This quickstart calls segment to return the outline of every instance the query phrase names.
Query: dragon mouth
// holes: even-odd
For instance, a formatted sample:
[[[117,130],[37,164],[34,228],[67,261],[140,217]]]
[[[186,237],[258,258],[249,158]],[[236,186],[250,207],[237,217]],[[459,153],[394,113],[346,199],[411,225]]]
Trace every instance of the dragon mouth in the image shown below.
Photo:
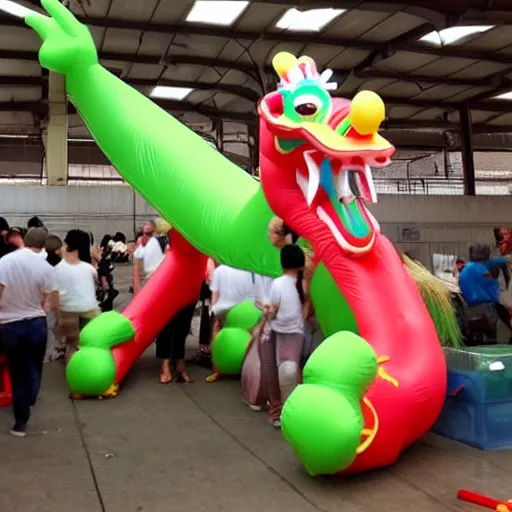
[[[357,159],[348,162],[327,158],[324,153],[317,150],[304,151],[304,166],[296,170],[296,181],[304,196],[306,203],[316,214],[319,219],[327,225],[339,245],[347,252],[359,255],[363,255],[371,250],[375,241],[376,234],[380,233],[380,227],[377,221],[364,205],[366,201],[373,203],[377,202],[377,196],[372,177],[370,164],[381,167],[389,162]]]

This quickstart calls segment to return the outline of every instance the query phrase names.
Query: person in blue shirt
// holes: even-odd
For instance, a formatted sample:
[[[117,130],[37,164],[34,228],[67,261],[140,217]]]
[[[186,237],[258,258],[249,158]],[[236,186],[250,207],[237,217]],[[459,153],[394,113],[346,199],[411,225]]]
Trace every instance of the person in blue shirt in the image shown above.
[[[465,300],[468,306],[474,306],[487,303],[496,304],[500,297],[500,291],[498,282],[492,275],[492,265],[489,269],[489,258],[492,250],[488,246],[477,244],[472,244],[469,249],[470,253],[470,260],[463,268],[459,278],[459,285]]]
[[[499,286],[497,281],[492,274],[493,269],[498,268],[500,263],[495,260],[490,261],[490,247],[482,244],[471,244],[469,251],[470,253],[470,261],[465,265],[460,274],[459,281],[459,285],[468,306],[475,306],[480,304],[489,303],[496,304],[499,300]]]
[[[496,314],[506,324],[509,329],[511,328],[511,317],[509,311],[499,303],[500,294],[499,285],[497,278],[500,269],[506,265],[506,258],[498,258],[490,259],[490,255],[491,251],[490,246],[482,244],[471,244],[469,251],[470,255],[470,261],[466,264],[461,272],[459,279],[459,286],[466,302],[469,308],[484,305],[489,309],[490,318],[495,317],[497,322]]]

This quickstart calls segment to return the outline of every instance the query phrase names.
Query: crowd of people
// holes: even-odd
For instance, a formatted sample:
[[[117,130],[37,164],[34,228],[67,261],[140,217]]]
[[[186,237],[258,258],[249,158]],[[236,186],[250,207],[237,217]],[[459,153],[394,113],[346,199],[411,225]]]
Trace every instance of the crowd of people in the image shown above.
[[[254,274],[209,260],[205,277],[198,299],[201,309],[201,320],[199,336],[199,349],[196,356],[197,364],[210,367],[210,344],[225,324],[227,314],[236,305],[250,299],[264,312],[264,320],[270,323],[272,334],[268,341],[268,350],[264,350],[262,365],[266,371],[265,379],[270,383],[278,382],[271,396],[280,396],[272,401],[268,416],[275,427],[280,427],[279,417],[281,404],[297,382],[300,364],[304,354],[306,325],[310,334],[314,331],[313,311],[307,296],[309,274],[306,270],[309,259],[302,249],[293,243],[295,239],[281,219],[274,218],[269,227],[269,236],[272,242],[281,252],[282,277],[274,279]],[[185,364],[185,345],[197,305],[196,300],[181,310],[165,327],[156,339],[156,357],[161,360],[161,366],[159,380],[161,384],[169,384],[175,379],[179,382],[191,383],[192,379]],[[144,226],[134,253],[133,278],[133,291],[136,295],[158,267],[172,243],[172,233],[170,239],[162,234],[158,236],[155,223],[149,220]],[[287,372],[281,371],[281,379],[278,373],[285,367]],[[312,352],[312,342],[308,346]]]
[[[44,362],[63,360],[66,364],[79,348],[80,329],[103,311],[110,311],[119,292],[114,288],[113,270],[116,262],[133,261],[133,294],[137,295],[162,262],[173,241],[167,228],[159,229],[154,221],[147,221],[131,245],[122,233],[104,236],[99,247],[95,245],[92,234],[76,229],[69,231],[63,240],[48,231],[39,217],[31,218],[26,228],[10,227],[5,219],[0,217],[0,352],[5,354],[12,382],[15,423],[10,433],[23,437],[39,391]],[[297,384],[301,365],[321,341],[322,337],[309,296],[309,283],[311,279],[312,255],[308,249],[297,244],[297,238],[278,217],[270,221],[268,234],[273,245],[280,251],[282,275],[275,279],[254,274],[209,260],[199,297],[176,314],[156,337],[156,356],[161,362],[159,381],[163,385],[175,381],[189,383],[193,381],[185,363],[185,345],[199,301],[201,316],[197,364],[211,367],[210,345],[212,341],[225,324],[227,314],[237,304],[251,299],[263,313],[263,320],[255,331],[260,338],[262,375],[268,389],[269,422],[279,429],[282,405]],[[496,229],[496,254],[488,245],[474,244],[470,246],[468,262],[457,261],[459,287],[469,310],[469,321],[475,332],[484,332],[484,342],[493,342],[493,329],[500,318],[512,332],[512,298],[509,265],[512,260],[512,237],[508,229]],[[268,327],[263,336],[261,326]]]
[[[137,236],[135,244],[127,244],[124,234],[105,235],[98,248],[91,233],[76,229],[70,230],[62,241],[57,235],[50,233],[39,218],[33,217],[25,228],[10,227],[4,217],[0,219],[0,352],[5,353],[13,387],[14,425],[10,433],[20,437],[25,435],[32,408],[36,402],[41,382],[43,363],[62,360],[66,365],[79,347],[80,330],[103,311],[112,310],[114,300],[118,293],[113,283],[113,268],[116,262],[133,261],[133,295],[137,294],[162,262],[172,243],[167,230],[158,230],[155,221],[147,221]],[[264,321],[269,323],[272,329],[262,360],[268,382],[274,384],[269,419],[274,426],[279,427],[280,406],[295,386],[304,352],[306,329],[310,334],[315,331],[314,314],[307,296],[310,258],[296,243],[296,239],[280,219],[275,218],[269,225],[269,238],[281,252],[282,277],[274,279],[218,264],[210,259],[198,301],[201,311],[200,343],[196,358],[198,365],[211,367],[210,344],[224,324],[228,313],[236,304],[251,299],[264,313]],[[189,383],[193,381],[185,363],[185,344],[197,306],[195,301],[183,309],[167,324],[156,339],[156,356],[161,362],[159,382],[164,385],[175,381]],[[284,364],[286,373],[279,375]],[[309,352],[313,350],[310,339]]]
[[[79,346],[79,334],[84,325],[103,311],[111,310],[118,291],[114,288],[112,273],[115,242],[111,245],[109,236],[100,247],[95,246],[92,234],[78,229],[70,230],[62,241],[60,237],[50,233],[38,216],[31,218],[26,227],[10,227],[6,219],[0,217],[0,351],[6,358],[12,384],[14,423],[11,434],[21,437],[25,435],[32,408],[36,402],[41,382],[43,363],[61,360],[67,363]]]

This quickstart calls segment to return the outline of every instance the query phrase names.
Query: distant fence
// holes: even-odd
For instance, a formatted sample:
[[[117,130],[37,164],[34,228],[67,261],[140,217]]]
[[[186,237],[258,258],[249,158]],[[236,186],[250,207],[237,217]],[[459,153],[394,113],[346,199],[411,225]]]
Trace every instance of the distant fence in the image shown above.
[[[377,193],[382,194],[425,195],[464,195],[464,183],[463,179],[453,178],[448,179],[436,178],[411,178],[407,179],[399,178],[374,178],[374,182]],[[476,191],[477,195],[512,195],[512,179],[476,179]]]

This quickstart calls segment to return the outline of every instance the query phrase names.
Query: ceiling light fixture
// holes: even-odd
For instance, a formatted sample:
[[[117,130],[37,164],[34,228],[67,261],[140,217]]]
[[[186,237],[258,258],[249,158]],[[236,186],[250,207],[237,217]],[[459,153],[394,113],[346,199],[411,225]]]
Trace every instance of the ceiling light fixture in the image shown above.
[[[249,1],[231,1],[227,0],[223,1],[213,0],[196,0],[186,19],[187,22],[194,23],[201,23],[222,26],[230,26],[236,21],[248,6]]]
[[[28,15],[32,14],[36,14],[36,11],[30,9],[24,6],[20,5],[15,2],[8,0],[0,0],[0,10],[12,15],[20,18],[24,18]]]
[[[324,9],[313,9],[302,11],[295,8],[291,8],[284,14],[276,24],[276,28],[292,31],[311,32],[319,32],[329,23],[344,12],[344,9],[322,8]]]
[[[512,91],[511,91],[504,93],[494,97],[491,99],[509,100],[509,101],[512,100]]]
[[[155,98],[182,101],[195,89],[191,88],[181,87],[163,86],[155,86],[150,95],[150,97]]]
[[[475,25],[473,26],[460,26],[452,27],[438,31],[433,31],[419,39],[420,41],[438,46],[454,44],[469,36],[484,33],[494,28],[494,25]]]

